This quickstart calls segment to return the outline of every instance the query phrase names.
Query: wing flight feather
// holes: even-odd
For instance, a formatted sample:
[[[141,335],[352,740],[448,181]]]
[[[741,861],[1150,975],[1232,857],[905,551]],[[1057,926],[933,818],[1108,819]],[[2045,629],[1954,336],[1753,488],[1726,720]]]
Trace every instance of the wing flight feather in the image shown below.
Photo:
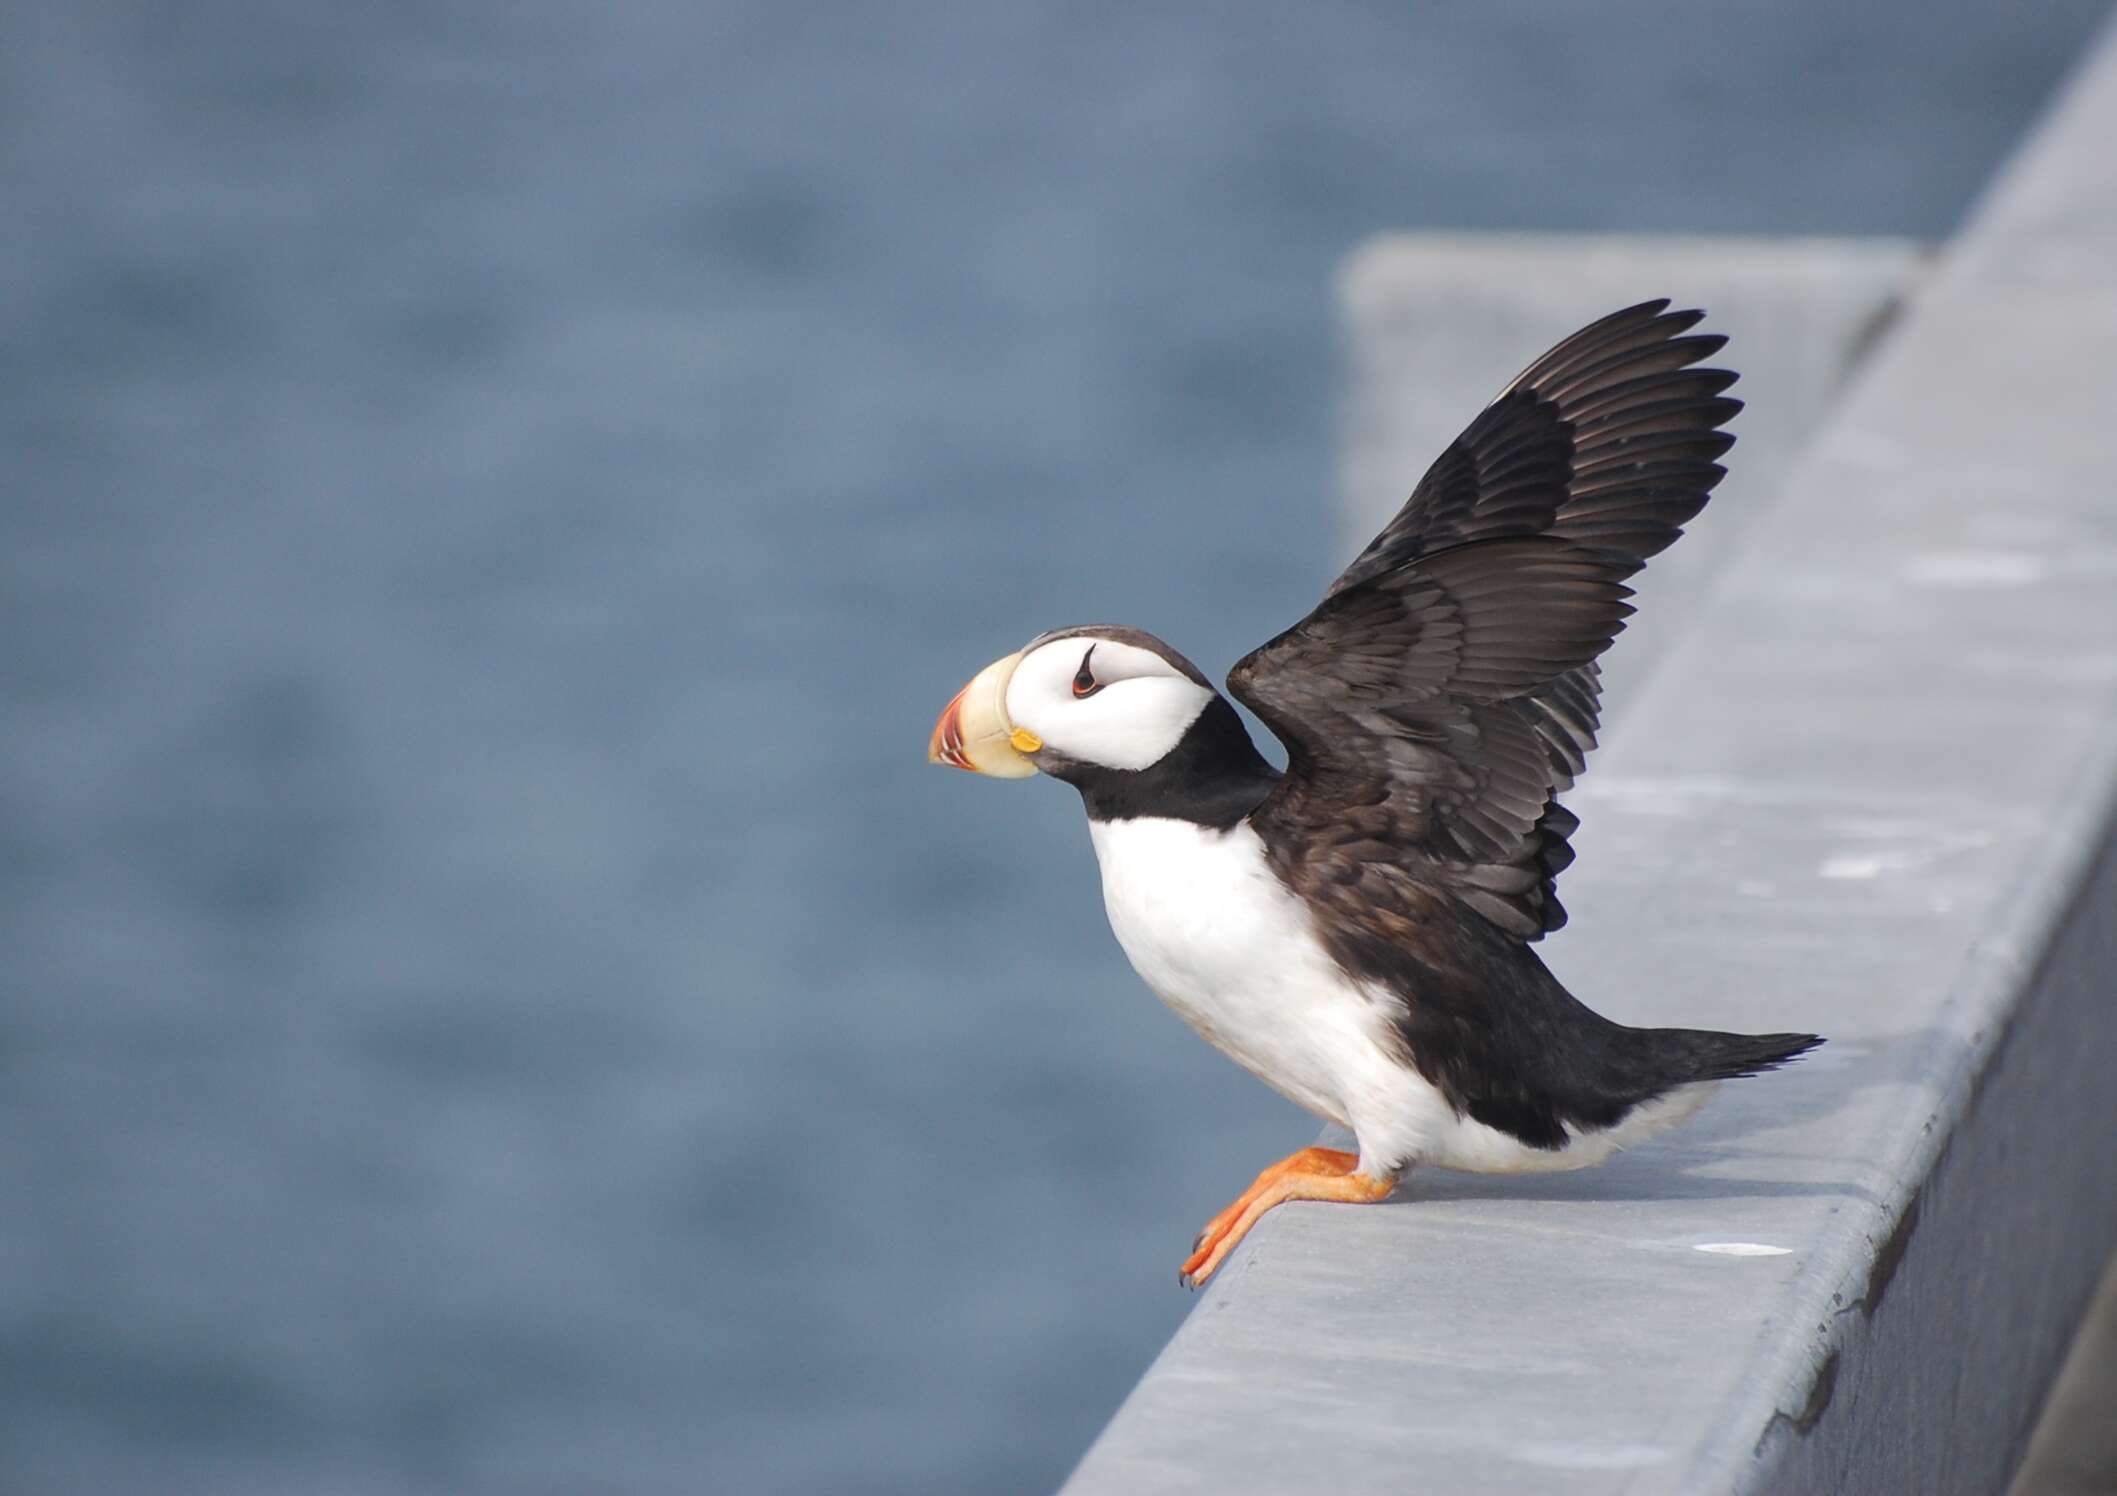
[[[1689,333],[1703,316],[1656,300],[1612,314],[1570,336],[1525,369],[1437,459],[1399,512],[1334,582],[1315,611],[1236,665],[1228,686],[1288,747],[1289,771],[1254,817],[1281,855],[1304,859],[1303,875],[1369,908],[1403,902],[1404,884],[1449,894],[1510,935],[1531,941],[1565,922],[1554,883],[1573,856],[1567,838],[1579,823],[1557,800],[1583,769],[1599,724],[1599,659],[1629,614],[1624,581],[1678,536],[1725,473],[1719,462],[1735,438],[1719,428],[1742,407],[1725,393],[1737,376],[1697,364],[1724,346],[1720,336]]]

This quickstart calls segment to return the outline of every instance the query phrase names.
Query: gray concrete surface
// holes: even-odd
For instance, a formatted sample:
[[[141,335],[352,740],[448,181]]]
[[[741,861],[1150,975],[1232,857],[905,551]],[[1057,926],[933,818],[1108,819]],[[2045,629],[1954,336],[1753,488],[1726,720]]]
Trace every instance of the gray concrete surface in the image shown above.
[[[2116,1232],[2117,860],[2109,833],[2117,764],[2117,151],[2117,32],[2105,31],[2089,61],[1930,272],[1634,697],[1573,802],[1585,821],[1566,891],[1576,919],[1548,956],[1578,993],[1624,1021],[1819,1030],[1833,1043],[1789,1072],[1733,1084],[1686,1130],[1582,1175],[1506,1179],[1423,1173],[1385,1207],[1288,1206],[1265,1219],[1075,1471],[1068,1491],[1996,1492],[2005,1486]]]

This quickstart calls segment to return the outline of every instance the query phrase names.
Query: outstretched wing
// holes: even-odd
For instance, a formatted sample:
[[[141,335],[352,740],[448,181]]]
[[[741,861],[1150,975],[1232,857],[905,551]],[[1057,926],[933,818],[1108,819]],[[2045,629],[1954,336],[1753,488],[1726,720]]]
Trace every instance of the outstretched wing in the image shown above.
[[[1404,904],[1404,882],[1450,894],[1512,936],[1531,941],[1565,922],[1554,881],[1573,857],[1567,838],[1578,823],[1556,800],[1582,770],[1599,722],[1597,659],[1627,616],[1625,579],[1673,541],[1725,472],[1716,462],[1734,439],[1718,429],[1741,405],[1724,394],[1735,375],[1692,366],[1724,345],[1717,335],[1684,335],[1703,315],[1655,301],[1611,315],[1568,338],[1525,370],[1435,462],[1398,515],[1336,581],[1314,613],[1237,664],[1228,685],[1288,746],[1289,772],[1253,817],[1281,857],[1300,857],[1299,877],[1319,893],[1374,912]]]
[[[1435,551],[1479,539],[1548,533],[1605,552],[1626,576],[1671,544],[1726,471],[1715,462],[1735,441],[1719,428],[1741,409],[1741,402],[1723,394],[1738,377],[1727,370],[1691,367],[1725,346],[1718,334],[1684,335],[1704,317],[1699,310],[1669,312],[1664,298],[1611,314],[1568,337],[1525,369],[1435,461],[1399,512],[1331,586],[1330,596]]]

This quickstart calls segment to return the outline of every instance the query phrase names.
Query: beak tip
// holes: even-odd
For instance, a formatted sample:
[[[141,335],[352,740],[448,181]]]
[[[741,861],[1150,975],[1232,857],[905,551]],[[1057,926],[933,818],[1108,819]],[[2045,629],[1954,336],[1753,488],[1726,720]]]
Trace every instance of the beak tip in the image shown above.
[[[928,762],[966,770],[975,770],[966,754],[963,740],[961,714],[964,692],[959,692],[941,713],[930,740]]]
[[[1037,767],[1027,754],[1043,747],[1040,739],[1015,727],[1008,719],[1003,702],[1007,684],[1021,656],[1019,652],[996,661],[974,676],[942,711],[930,739],[928,761],[995,778],[1023,778],[1037,773]]]

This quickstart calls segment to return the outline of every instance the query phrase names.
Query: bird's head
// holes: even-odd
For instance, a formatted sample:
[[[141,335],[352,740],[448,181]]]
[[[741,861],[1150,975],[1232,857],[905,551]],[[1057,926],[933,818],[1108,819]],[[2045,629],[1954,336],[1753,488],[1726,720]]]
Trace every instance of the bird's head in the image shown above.
[[[1048,633],[981,670],[943,709],[930,743],[929,761],[1001,778],[1020,778],[1039,771],[1072,779],[1082,770],[1143,771],[1171,753],[1218,694],[1195,666],[1153,636],[1123,627],[1091,626]]]

